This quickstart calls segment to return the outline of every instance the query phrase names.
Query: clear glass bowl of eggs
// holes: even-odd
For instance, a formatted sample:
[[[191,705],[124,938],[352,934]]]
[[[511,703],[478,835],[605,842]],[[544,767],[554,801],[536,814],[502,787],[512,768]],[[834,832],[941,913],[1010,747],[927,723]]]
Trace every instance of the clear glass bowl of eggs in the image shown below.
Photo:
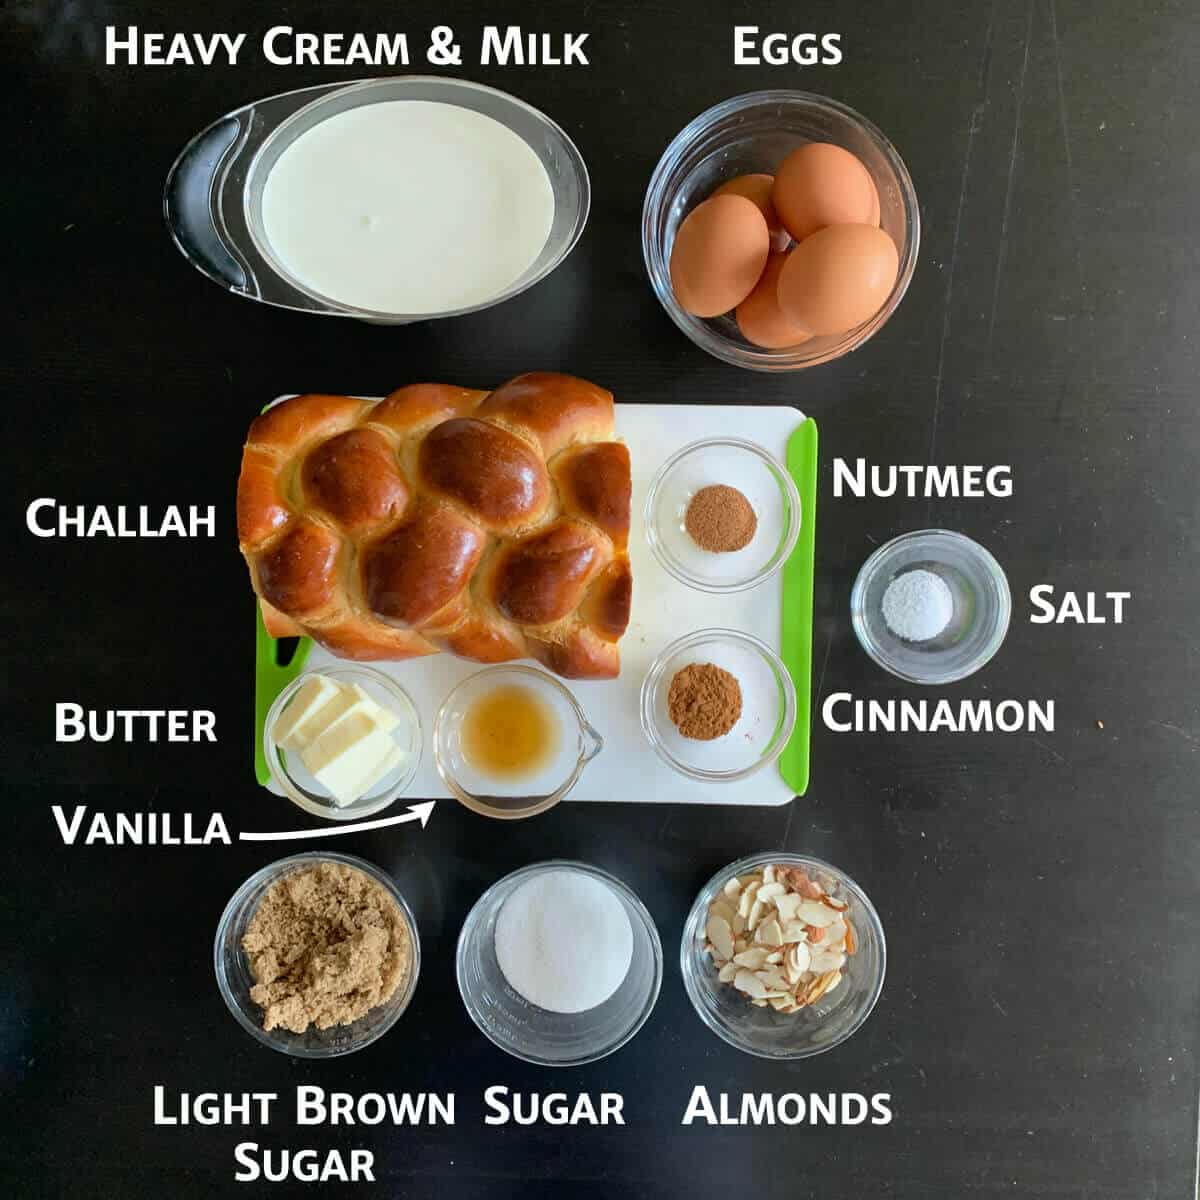
[[[895,148],[871,122],[838,101],[799,91],[770,90],[734,97],[697,116],[672,140],[651,177],[643,209],[642,250],[654,292],[675,322],[692,341],[718,358],[742,367],[767,371],[791,371],[835,359],[859,346],[887,321],[905,293],[915,267],[919,243],[919,210],[911,177]]]

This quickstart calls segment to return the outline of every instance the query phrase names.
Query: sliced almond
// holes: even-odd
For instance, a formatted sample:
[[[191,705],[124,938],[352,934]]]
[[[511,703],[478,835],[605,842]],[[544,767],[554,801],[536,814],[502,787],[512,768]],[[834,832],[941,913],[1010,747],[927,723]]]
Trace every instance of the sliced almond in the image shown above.
[[[773,999],[769,1001],[771,1007],[779,1012],[785,1012],[794,1011],[794,1001],[792,997],[788,996],[784,996]]]
[[[840,978],[840,973],[836,970],[823,973],[818,977],[814,986],[809,992],[807,998],[810,1004],[828,992],[835,979]]]
[[[796,911],[803,898],[795,893],[786,893],[777,897],[775,902],[780,919],[786,921],[790,921],[796,919]]]
[[[818,901],[806,899],[799,905],[796,918],[819,928],[824,928],[832,924],[836,917],[835,911],[826,905]]]
[[[763,918],[766,907],[764,903],[758,899],[757,894],[747,918],[747,925],[750,930],[755,930]]]
[[[746,887],[741,894],[738,905],[738,913],[744,917],[749,917],[752,906],[754,902],[755,894],[760,886],[758,882],[751,882]]]
[[[848,908],[848,904],[844,901],[835,898],[827,894],[823,894],[820,899],[822,903],[838,912],[843,912]]]
[[[733,962],[739,966],[754,971],[758,970],[767,964],[768,950],[764,947],[759,946],[749,948],[734,955]]]
[[[718,897],[709,906],[709,916],[717,915],[723,918],[726,922],[731,923],[736,912],[736,905],[727,900],[723,897]]]
[[[756,974],[742,967],[736,974],[734,980],[735,987],[753,999],[765,999],[768,991]]]
[[[740,879],[735,876],[728,880],[724,886],[723,891],[724,896],[730,900],[736,903],[743,889],[743,885]]]
[[[721,967],[718,973],[718,978],[721,983],[731,983],[735,978],[738,968],[736,964],[732,962],[726,962]]]
[[[736,911],[731,919],[731,927],[735,935],[740,934],[745,932],[747,928],[746,918]]]
[[[839,952],[816,949],[811,953],[810,969],[819,974],[826,973],[834,970],[838,970],[845,964],[845,955]]]
[[[754,999],[750,1002],[757,1007],[764,1008],[768,1006],[768,1001],[765,997],[761,999]]]
[[[838,987],[843,977],[842,972],[837,970],[830,981],[825,988],[823,995],[828,995]]]
[[[846,931],[844,947],[846,955],[854,955],[857,950],[857,938],[852,925],[847,917],[845,920]]]
[[[807,931],[808,927],[801,921],[788,921],[781,924],[782,938],[785,943],[797,943],[806,941],[808,936]]]
[[[758,978],[770,992],[789,993],[792,986],[786,975],[777,968],[768,967],[756,972]]]
[[[775,882],[777,869],[774,864],[768,864],[763,871],[763,877],[764,883],[771,883]]]
[[[783,962],[784,955],[782,951],[773,951],[766,956],[766,963],[770,965],[775,965]]]
[[[771,899],[781,896],[787,891],[786,886],[781,882],[764,882],[759,889],[756,898],[764,902]]]
[[[773,918],[769,918],[761,923],[755,931],[755,938],[757,942],[769,946],[779,946],[783,944],[782,933],[778,921]]]
[[[844,942],[846,930],[844,919],[839,916],[825,931],[825,944],[829,947],[840,947]]]
[[[805,925],[807,940],[813,943],[823,942],[826,936],[826,929],[817,926],[809,925]]]
[[[806,943],[800,943],[793,946],[787,957],[787,961],[798,977],[810,969],[811,953]]]
[[[707,936],[721,959],[726,961],[731,960],[735,952],[732,930],[727,920],[719,915],[710,915],[706,928]]]

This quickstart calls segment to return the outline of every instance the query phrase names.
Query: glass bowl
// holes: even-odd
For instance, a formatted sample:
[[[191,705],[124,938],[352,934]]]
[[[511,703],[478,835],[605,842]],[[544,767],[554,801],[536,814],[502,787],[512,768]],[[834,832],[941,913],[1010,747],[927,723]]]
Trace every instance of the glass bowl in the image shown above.
[[[456,977],[463,1001],[475,1025],[496,1045],[518,1059],[544,1066],[578,1066],[607,1056],[629,1041],[645,1023],[656,1002],[662,981],[663,963],[661,943],[652,918],[637,896],[619,879],[599,869],[579,862],[552,860],[525,867],[499,880],[480,897],[466,918],[456,948]],[[579,871],[610,887],[625,908],[633,933],[633,959],[623,982],[609,999],[587,1011],[569,1014],[548,1011],[529,1002],[509,985],[497,960],[494,945],[496,921],[507,898],[532,876],[556,870]]]
[[[390,806],[408,787],[417,771],[422,751],[422,733],[419,715],[407,692],[386,674],[359,664],[324,668],[303,673],[282,690],[272,705],[263,726],[263,752],[273,781],[298,807],[313,815],[337,821],[363,820]],[[339,682],[358,684],[373,699],[400,717],[400,723],[392,736],[407,755],[403,762],[380,779],[368,793],[350,805],[338,806],[305,767],[299,755],[276,745],[272,737],[275,723],[299,688],[314,674],[321,674]]]
[[[416,988],[420,967],[420,944],[414,915],[392,879],[372,864],[358,857],[335,853],[301,853],[275,862],[253,874],[234,894],[220,918],[214,942],[214,967],[221,996],[240,1025],[260,1043],[291,1056],[309,1059],[330,1058],[352,1053],[374,1042],[391,1028],[408,1007]],[[261,1008],[249,998],[253,982],[241,941],[265,891],[280,879],[297,870],[324,862],[335,862],[361,870],[377,882],[393,897],[407,924],[412,952],[412,966],[406,979],[387,1002],[376,1007],[351,1024],[320,1030],[312,1026],[302,1035],[280,1027],[266,1032],[261,1025]]]
[[[770,90],[733,97],[697,116],[670,143],[654,171],[645,198],[642,221],[643,254],[653,290],[673,321],[694,343],[716,357],[737,366],[764,371],[791,371],[834,360],[861,345],[886,323],[902,299],[914,271],[919,244],[920,220],[916,193],[906,166],[888,139],[868,119],[835,100],[800,91]],[[842,334],[814,338],[794,348],[767,351],[743,339],[731,314],[707,320],[685,312],[677,303],[670,280],[669,264],[675,233],[683,218],[725,180],[747,173],[775,173],[780,162],[798,145],[812,141],[833,142],[853,152],[869,171],[879,192],[882,228],[894,239],[899,253],[899,270],[889,297],[873,317],[855,329]]]
[[[785,466],[760,446],[740,439],[714,438],[693,442],[670,457],[656,473],[647,494],[643,521],[650,548],[661,565],[674,577],[695,589],[715,593],[731,593],[757,586],[775,574],[787,560],[795,546],[801,526],[801,503],[797,488]],[[691,498],[703,487],[721,484],[737,488],[747,498],[758,520],[754,537],[743,550],[713,553],[700,548],[687,532],[684,521]]]
[[[1003,644],[1011,617],[1011,597],[1004,570],[987,550],[963,534],[942,530],[929,530],[906,533],[880,546],[864,563],[853,586],[850,602],[852,625],[861,646],[876,663],[900,678],[919,684],[944,684],[963,679],[983,667]],[[937,574],[948,585],[953,599],[953,614],[947,627],[936,637],[923,642],[905,641],[891,631],[882,614],[882,598],[891,580],[912,569],[923,569]]]
[[[509,820],[531,817],[552,807],[570,792],[587,764],[603,749],[603,739],[587,720],[582,709],[569,690],[547,673],[530,667],[506,665],[488,668],[464,679],[448,694],[436,717],[433,739],[436,766],[446,787],[463,805],[484,816]],[[561,734],[549,762],[528,775],[507,779],[489,776],[475,767],[464,754],[462,739],[463,722],[473,703],[494,688],[510,683],[534,690],[556,716]]]
[[[777,654],[763,642],[748,634],[726,629],[704,629],[685,636],[669,644],[654,661],[643,682],[640,697],[640,713],[643,732],[659,756],[681,774],[706,782],[726,782],[744,778],[776,760],[791,737],[797,716],[796,691],[789,672]],[[711,663],[735,675],[741,687],[743,703],[741,718],[728,734],[708,742],[683,737],[671,720],[668,708],[669,687],[676,672],[692,663]]]
[[[829,1050],[849,1038],[869,1016],[882,991],[886,967],[886,943],[880,919],[867,895],[849,876],[824,861],[803,855],[766,851],[740,859],[716,873],[701,890],[685,922],[680,948],[680,965],[686,992],[699,1016],[709,1029],[735,1048],[756,1056],[778,1060],[803,1059]],[[855,954],[847,957],[840,986],[811,1005],[789,1015],[755,1006],[730,984],[721,983],[711,956],[704,949],[708,907],[732,877],[744,875],[770,864],[799,867],[809,873],[831,896],[846,902],[858,945]]]

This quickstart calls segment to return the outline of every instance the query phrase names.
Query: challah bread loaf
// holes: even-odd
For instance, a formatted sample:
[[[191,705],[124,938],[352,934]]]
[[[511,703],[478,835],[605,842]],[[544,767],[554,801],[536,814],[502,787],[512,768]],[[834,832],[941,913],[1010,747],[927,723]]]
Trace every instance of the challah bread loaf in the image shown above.
[[[338,396],[306,395],[285,400],[260,416],[250,428],[238,483],[238,535],[268,631],[277,636],[306,634],[346,659],[402,659],[444,650],[487,664],[531,656],[565,678],[610,678],[619,674],[618,641],[628,624],[632,583],[627,549],[631,487],[628,449],[615,439],[612,394],[584,380],[541,372],[519,376],[490,393],[443,385],[410,385],[377,402]]]

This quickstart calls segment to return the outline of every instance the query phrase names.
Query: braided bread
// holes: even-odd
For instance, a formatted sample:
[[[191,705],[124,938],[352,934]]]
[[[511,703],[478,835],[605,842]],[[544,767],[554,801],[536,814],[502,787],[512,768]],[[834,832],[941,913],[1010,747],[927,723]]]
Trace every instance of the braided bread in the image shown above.
[[[542,373],[519,376],[491,393],[435,384],[407,386],[376,402],[342,396],[302,395],[281,402],[254,420],[244,449],[237,498],[238,536],[271,635],[308,635],[339,656],[360,660],[408,658],[444,650],[486,664],[532,656],[560,676],[609,679],[619,673],[618,641],[628,624],[632,584],[627,548],[631,487],[628,449],[615,439],[612,394],[581,379]]]

